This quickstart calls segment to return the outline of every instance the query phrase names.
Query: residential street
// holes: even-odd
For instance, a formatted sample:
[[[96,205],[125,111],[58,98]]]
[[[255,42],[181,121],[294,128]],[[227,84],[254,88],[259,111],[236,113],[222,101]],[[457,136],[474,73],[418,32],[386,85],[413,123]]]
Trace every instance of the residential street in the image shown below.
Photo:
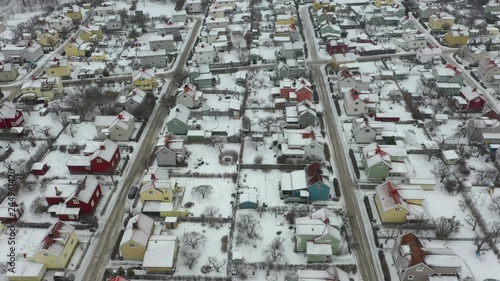
[[[353,242],[360,271],[363,280],[368,281],[372,281],[383,280],[378,260],[374,253],[376,249],[372,247],[369,239],[373,239],[372,235],[367,234],[372,232],[367,227],[368,222],[363,221],[363,211],[359,205],[356,193],[356,184],[349,169],[350,161],[346,153],[346,149],[343,145],[341,138],[343,134],[338,127],[336,111],[332,106],[330,99],[330,93],[325,83],[326,79],[324,72],[322,70],[323,66],[313,63],[319,60],[315,42],[313,26],[308,11],[308,6],[303,6],[299,9],[300,17],[303,23],[304,32],[309,52],[309,57],[306,62],[310,67],[321,101],[323,108],[323,115],[328,137],[332,146],[334,161],[337,168],[337,175],[345,202],[347,212],[350,219],[352,234],[351,240]]]
[[[115,244],[119,237],[120,230],[123,226],[123,220],[125,213],[125,203],[128,190],[135,183],[142,179],[145,167],[145,163],[153,151],[160,131],[169,111],[158,103],[154,111],[151,116],[150,121],[142,137],[144,141],[136,153],[136,158],[131,164],[128,174],[123,177],[118,193],[117,198],[107,222],[103,226],[102,231],[98,236],[100,238],[95,246],[95,250],[91,252],[90,260],[87,266],[80,269],[86,273],[79,280],[88,281],[92,281],[101,280],[109,260]],[[196,19],[196,23],[190,33],[190,37],[183,47],[184,50],[191,50],[201,27],[201,21]],[[168,75],[168,81],[174,72],[185,67],[189,52],[187,51],[181,53],[174,68]],[[160,96],[165,95],[174,95],[177,90],[174,83],[165,83],[161,91]]]

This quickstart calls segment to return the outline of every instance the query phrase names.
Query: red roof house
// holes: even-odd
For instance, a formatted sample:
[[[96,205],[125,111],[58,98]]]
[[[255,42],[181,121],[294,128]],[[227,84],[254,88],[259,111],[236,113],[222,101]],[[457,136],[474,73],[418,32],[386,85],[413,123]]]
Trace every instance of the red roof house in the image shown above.
[[[331,55],[335,54],[346,53],[348,52],[348,45],[346,44],[344,40],[338,39],[329,39],[326,46],[326,51]]]
[[[471,112],[478,112],[482,110],[485,104],[485,101],[481,92],[476,89],[478,88],[474,88],[467,86],[460,90],[459,95],[460,96],[454,97],[456,107],[461,110],[465,110]]]
[[[129,280],[120,276],[116,276],[112,278],[107,281],[129,281]]]
[[[10,102],[5,102],[0,105],[0,129],[8,129],[14,127],[19,127],[23,125],[24,123],[24,119],[23,114],[21,110],[15,108],[14,104]]]
[[[89,143],[84,151],[84,156],[73,156],[68,159],[67,164],[68,169],[72,174],[81,173],[106,174],[112,174],[116,168],[120,160],[120,153],[118,144],[110,140],[106,140],[101,143]]]
[[[280,94],[281,98],[284,98],[289,101],[293,101],[300,102],[304,100],[312,100],[312,85],[307,79],[301,78],[296,80],[284,79],[280,84]]]
[[[50,167],[47,164],[47,163],[38,162],[33,164],[31,169],[31,173],[35,175],[45,175],[47,171],[48,171]]]

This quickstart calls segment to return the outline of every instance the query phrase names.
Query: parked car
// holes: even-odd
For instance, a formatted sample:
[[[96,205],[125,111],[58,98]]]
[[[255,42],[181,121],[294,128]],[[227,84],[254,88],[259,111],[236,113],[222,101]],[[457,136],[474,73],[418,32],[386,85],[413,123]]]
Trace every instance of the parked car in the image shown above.
[[[60,272],[56,272],[54,275],[54,281],[73,281],[75,279],[75,275],[67,272],[61,271]]]
[[[138,191],[138,187],[134,185],[133,187],[132,185],[128,193],[128,198],[130,199],[134,199],[136,196]]]

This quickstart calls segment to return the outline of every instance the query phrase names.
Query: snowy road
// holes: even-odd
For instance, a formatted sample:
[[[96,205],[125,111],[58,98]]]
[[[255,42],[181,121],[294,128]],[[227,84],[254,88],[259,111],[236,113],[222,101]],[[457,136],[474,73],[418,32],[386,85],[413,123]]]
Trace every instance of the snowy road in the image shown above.
[[[364,281],[373,281],[382,280],[381,275],[380,268],[369,239],[372,239],[367,225],[363,219],[362,211],[358,203],[358,199],[355,190],[356,185],[349,168],[349,159],[345,152],[345,148],[341,139],[342,133],[339,129],[335,110],[333,109],[328,88],[325,83],[326,77],[322,70],[323,66],[318,65],[316,61],[323,61],[318,56],[317,48],[320,45],[316,43],[315,34],[308,10],[309,5],[303,6],[299,9],[299,14],[302,21],[308,49],[309,51],[309,58],[307,63],[311,69],[324,110],[325,124],[332,147],[333,155],[337,168],[338,176],[350,222],[354,247],[357,252],[357,257],[359,269]]]
[[[125,212],[125,205],[127,192],[132,184],[138,181],[142,178],[146,163],[156,144],[158,136],[168,112],[166,108],[158,104],[155,109],[143,137],[143,142],[138,151],[136,158],[131,165],[129,172],[122,180],[123,184],[120,189],[119,193],[110,215],[100,234],[100,238],[94,248],[95,250],[89,254],[88,262],[87,266],[81,268],[85,273],[80,280],[85,281],[92,281],[101,280],[109,260],[115,244],[119,237],[120,230],[123,226],[123,219]],[[182,52],[175,66],[175,71],[184,68],[189,52],[192,48],[201,28],[201,20],[197,19],[188,39],[183,47],[187,51]],[[175,83],[166,83],[161,91],[161,95],[171,95],[176,92]]]

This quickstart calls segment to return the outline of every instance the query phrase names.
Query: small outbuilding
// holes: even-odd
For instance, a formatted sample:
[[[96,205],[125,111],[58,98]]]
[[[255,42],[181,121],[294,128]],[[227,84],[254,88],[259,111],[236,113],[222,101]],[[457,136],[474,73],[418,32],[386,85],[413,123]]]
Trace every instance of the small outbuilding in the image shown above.
[[[48,163],[38,162],[33,164],[31,169],[31,173],[35,175],[45,175],[47,171],[48,171],[50,167],[46,164]]]
[[[258,195],[255,193],[249,192],[247,191],[240,194],[240,203],[239,205],[241,209],[256,209],[258,206]]]
[[[456,165],[460,157],[459,156],[454,150],[447,150],[442,152],[442,158],[446,165]]]
[[[178,218],[176,217],[167,216],[164,221],[166,229],[176,229],[178,225]]]

